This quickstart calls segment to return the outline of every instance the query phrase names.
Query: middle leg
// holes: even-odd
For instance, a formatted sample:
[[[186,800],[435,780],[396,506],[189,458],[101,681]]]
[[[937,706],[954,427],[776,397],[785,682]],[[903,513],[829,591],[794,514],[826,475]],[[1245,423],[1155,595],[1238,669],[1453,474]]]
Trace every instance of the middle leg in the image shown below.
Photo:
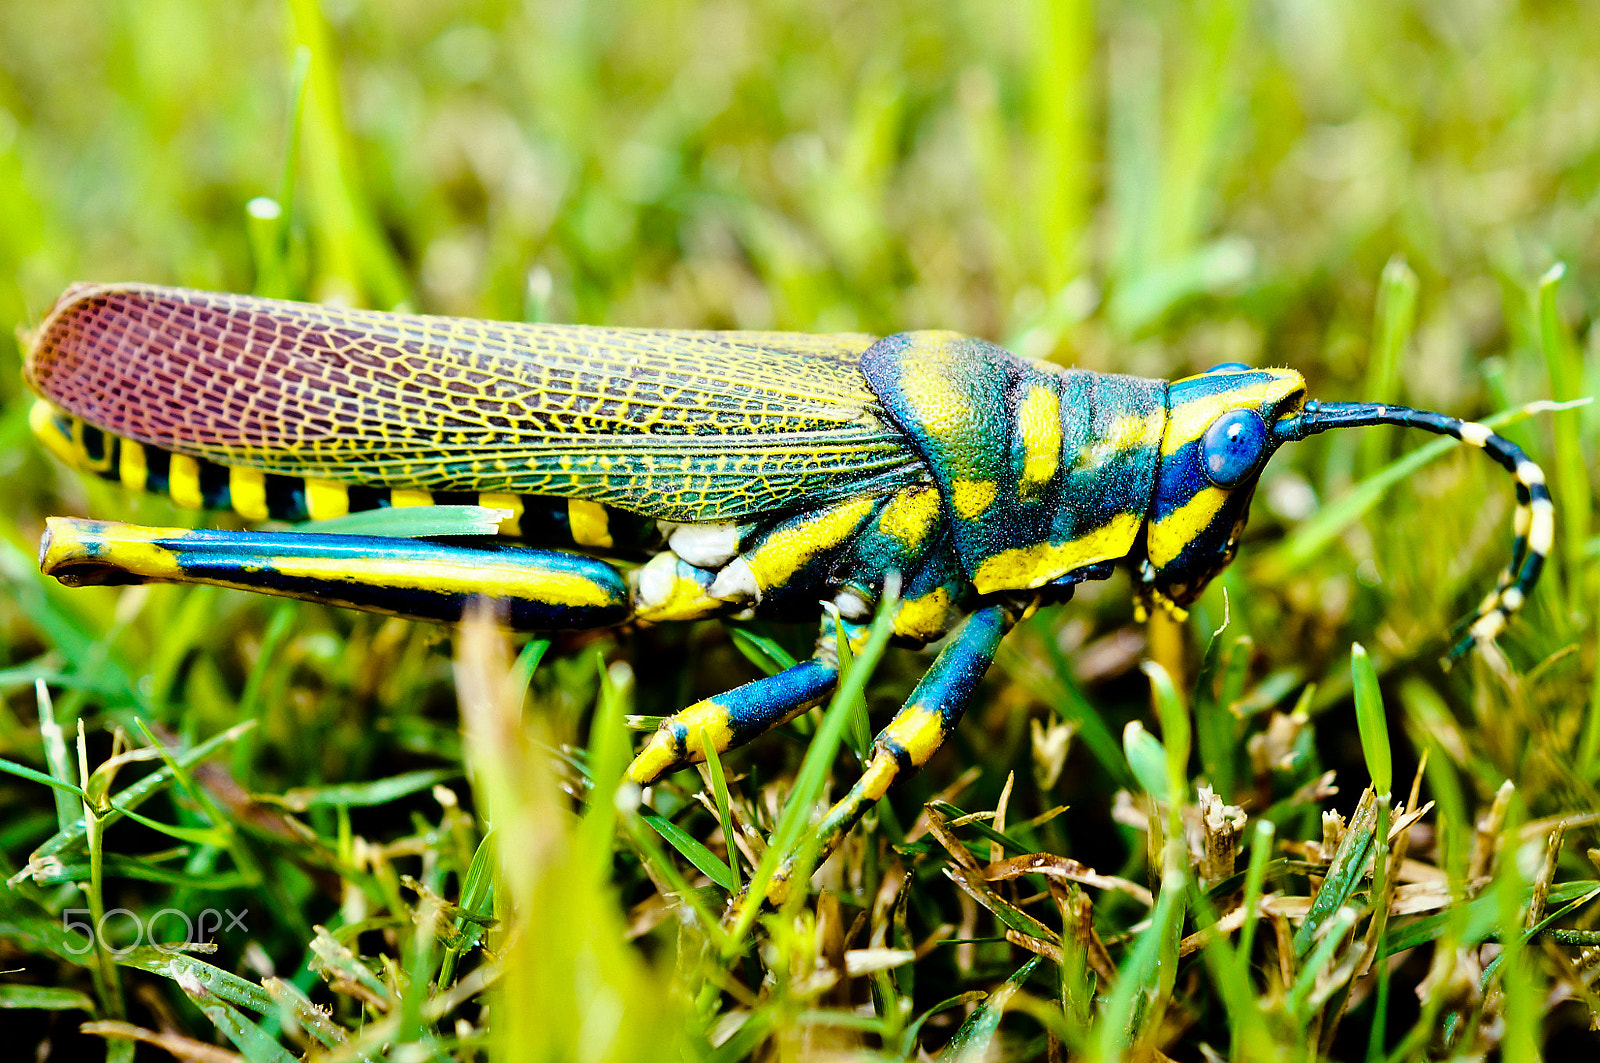
[[[832,616],[824,616],[814,656],[787,669],[694,704],[665,719],[629,766],[628,779],[644,786],[673,771],[705,759],[705,742],[719,753],[733,749],[785,723],[831,693],[839,679],[836,626]],[[853,650],[859,651],[867,633],[866,625],[844,620],[841,624]]]

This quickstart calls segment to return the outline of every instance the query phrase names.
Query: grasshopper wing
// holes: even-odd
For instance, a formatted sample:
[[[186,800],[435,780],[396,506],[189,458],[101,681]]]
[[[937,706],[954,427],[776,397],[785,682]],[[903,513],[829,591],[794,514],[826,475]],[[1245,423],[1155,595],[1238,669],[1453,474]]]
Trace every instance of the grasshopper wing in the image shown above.
[[[140,443],[227,465],[352,484],[440,491],[510,492],[584,498],[656,518],[679,521],[725,521],[917,482],[926,474],[903,436],[888,422],[855,366],[871,336],[653,330],[522,324],[373,312],[144,285],[78,286],[64,294],[34,335],[24,372],[39,395],[92,425]]]

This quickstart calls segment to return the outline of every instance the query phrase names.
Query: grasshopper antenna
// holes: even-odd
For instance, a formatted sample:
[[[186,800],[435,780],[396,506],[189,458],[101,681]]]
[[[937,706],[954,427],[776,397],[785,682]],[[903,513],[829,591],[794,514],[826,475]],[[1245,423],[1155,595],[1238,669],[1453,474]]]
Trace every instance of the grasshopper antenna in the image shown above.
[[[1300,411],[1275,421],[1272,432],[1279,443],[1298,441],[1331,429],[1385,424],[1419,429],[1457,439],[1480,448],[1515,477],[1517,497],[1512,558],[1494,588],[1474,612],[1457,626],[1456,633],[1464,633],[1445,657],[1447,665],[1465,655],[1476,642],[1493,640],[1505,627],[1510,615],[1522,607],[1538,578],[1554,539],[1554,509],[1543,471],[1519,447],[1482,424],[1427,411],[1386,404],[1360,403],[1323,403],[1312,400]]]

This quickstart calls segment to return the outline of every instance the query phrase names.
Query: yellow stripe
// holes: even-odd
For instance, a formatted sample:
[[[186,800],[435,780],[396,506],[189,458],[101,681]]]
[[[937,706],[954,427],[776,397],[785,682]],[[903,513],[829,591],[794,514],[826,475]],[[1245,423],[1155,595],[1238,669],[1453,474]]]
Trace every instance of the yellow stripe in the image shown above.
[[[264,474],[258,470],[234,467],[229,469],[230,502],[235,512],[250,521],[266,521],[270,516],[265,494]]]
[[[595,548],[610,548],[613,544],[609,529],[609,518],[603,506],[587,500],[568,499],[567,506],[570,529],[574,544]]]
[[[1056,393],[1048,387],[1036,384],[1029,388],[1019,410],[1017,425],[1025,456],[1019,487],[1019,497],[1026,500],[1040,497],[1059,467],[1062,438],[1059,400]]]
[[[1162,449],[1164,455],[1170,455],[1187,443],[1199,440],[1218,416],[1229,410],[1247,408],[1259,408],[1279,400],[1292,391],[1283,379],[1270,379],[1255,385],[1223,393],[1200,396],[1180,404],[1171,411]]]
[[[521,518],[524,508],[521,496],[507,493],[481,493],[477,503],[483,507],[510,511],[510,515],[502,519],[498,527],[498,534],[511,537],[521,536]]]
[[[729,709],[713,699],[697,703],[683,710],[662,724],[631,763],[628,770],[628,779],[645,786],[679,764],[704,760],[706,744],[720,751],[726,751],[734,742]],[[674,724],[682,724],[686,730],[683,745],[678,742],[678,729]]]
[[[58,459],[74,467],[79,466],[79,459],[73,448],[70,436],[64,435],[57,417],[59,411],[45,400],[37,400],[30,409],[29,416],[30,428],[43,446]]]
[[[945,735],[942,716],[934,709],[917,704],[907,705],[884,729],[884,737],[905,751],[912,766],[923,766],[944,743]]]
[[[1166,408],[1159,408],[1141,416],[1134,415],[1121,417],[1114,421],[1105,434],[1104,438],[1093,442],[1088,449],[1095,459],[1088,464],[1099,464],[1109,457],[1119,455],[1129,450],[1147,446],[1158,447],[1164,436],[1168,414]]]
[[[1131,547],[1141,524],[1141,514],[1123,513],[1115,516],[1102,526],[1064,543],[1039,543],[1004,551],[985,560],[977,566],[972,581],[975,588],[983,594],[1006,590],[1021,590],[1037,588],[1068,572],[1092,564],[1125,556]]]
[[[925,643],[941,638],[947,632],[952,612],[952,596],[945,587],[937,587],[931,591],[916,598],[903,600],[897,609],[892,620],[894,634],[899,637]]]
[[[727,751],[734,739],[730,709],[715,699],[706,699],[683,709],[672,718],[674,722],[682,724],[686,729],[686,752],[697,759],[704,758],[706,739],[717,752]]]
[[[744,558],[761,590],[781,586],[799,569],[817,555],[836,546],[855,532],[877,502],[870,496],[847,501],[805,520],[777,530]]]
[[[850,792],[862,807],[883,797],[898,773],[898,766],[893,758],[880,753],[875,756]]]
[[[147,457],[143,445],[124,438],[121,443],[119,466],[119,474],[121,482],[128,489],[141,491],[146,488],[148,477]]]
[[[192,457],[175,453],[170,456],[168,493],[172,501],[180,507],[198,510],[204,506],[200,485],[198,462]]]
[[[1211,524],[1229,496],[1229,491],[1220,488],[1206,487],[1195,494],[1189,501],[1160,520],[1152,523],[1148,536],[1148,556],[1152,564],[1159,568],[1176,558],[1188,544],[1196,538]]]
[[[616,600],[607,588],[577,574],[530,570],[522,565],[448,564],[437,562],[394,561],[366,558],[278,558],[263,556],[258,565],[291,578],[303,578],[365,586],[381,586],[438,593],[470,595],[486,592],[508,599],[577,607],[612,605]]]
[[[306,478],[305,483],[305,499],[309,518],[313,520],[323,520],[343,516],[349,514],[349,499],[348,490],[344,485],[325,480]]]
[[[183,535],[181,530],[166,528],[153,528],[51,517],[47,519],[48,533],[40,559],[41,570],[48,575],[88,560],[149,579],[179,581],[184,578],[183,570],[172,550],[152,540]]]
[[[991,481],[964,479],[957,479],[952,482],[952,504],[958,515],[969,520],[977,518],[990,507],[996,495],[996,485]]]
[[[432,494],[426,491],[399,489],[391,489],[390,494],[390,502],[392,507],[405,507],[428,506],[434,504]]]
[[[914,548],[923,542],[939,514],[939,497],[936,489],[929,487],[914,487],[901,490],[886,504],[879,518],[878,529],[882,534],[893,537]]]
[[[900,382],[901,391],[923,429],[942,444],[959,438],[971,429],[972,417],[969,398],[951,384],[946,368],[952,360],[951,349],[966,338],[952,332],[930,331],[918,334],[916,347],[905,365]]]

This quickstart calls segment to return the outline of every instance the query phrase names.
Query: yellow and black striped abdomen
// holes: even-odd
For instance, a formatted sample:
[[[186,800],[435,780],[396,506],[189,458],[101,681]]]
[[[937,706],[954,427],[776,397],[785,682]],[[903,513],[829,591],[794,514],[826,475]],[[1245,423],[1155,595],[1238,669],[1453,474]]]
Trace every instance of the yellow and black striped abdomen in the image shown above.
[[[232,510],[251,522],[325,520],[379,508],[442,505],[473,505],[510,512],[500,525],[500,535],[552,545],[625,553],[646,549],[661,539],[656,521],[591,501],[548,496],[482,492],[453,492],[365,486],[229,466],[138,443],[105,431],[38,399],[30,412],[30,426],[49,451],[69,465],[132,489],[158,494],[187,509]]]

